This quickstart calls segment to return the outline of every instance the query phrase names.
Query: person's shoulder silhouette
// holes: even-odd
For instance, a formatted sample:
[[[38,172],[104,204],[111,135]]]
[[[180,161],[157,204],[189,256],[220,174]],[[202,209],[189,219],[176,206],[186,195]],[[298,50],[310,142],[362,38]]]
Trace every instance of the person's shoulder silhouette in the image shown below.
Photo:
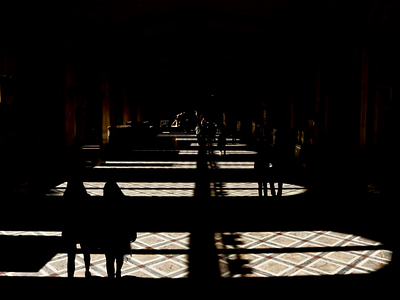
[[[80,181],[72,180],[67,183],[67,187],[63,195],[63,196],[68,197],[79,197],[83,196],[85,197],[90,196],[87,192],[84,185],[82,181]]]
[[[103,192],[105,197],[121,197],[125,196],[118,185],[115,181],[110,181],[105,184]]]

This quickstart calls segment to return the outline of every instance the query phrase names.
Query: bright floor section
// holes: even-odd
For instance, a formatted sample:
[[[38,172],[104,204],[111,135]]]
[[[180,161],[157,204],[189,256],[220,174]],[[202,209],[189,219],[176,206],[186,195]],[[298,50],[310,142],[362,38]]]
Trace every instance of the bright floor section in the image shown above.
[[[350,234],[327,231],[296,231],[292,232],[253,232],[215,233],[215,239],[216,247],[219,252],[219,266],[221,277],[250,277],[299,276],[342,275],[370,273],[378,270],[389,264],[392,256],[392,251],[381,249],[376,249],[381,243],[358,236]],[[313,249],[309,253],[307,249]]]
[[[133,253],[139,250],[140,254],[126,255],[122,271],[122,276],[148,278],[179,278],[188,276],[188,265],[189,259],[186,253],[189,248],[190,237],[190,233],[186,232],[138,232],[137,240],[134,243]],[[36,272],[4,272],[0,269],[0,276],[62,277],[67,277],[67,253],[58,253],[39,270]],[[107,277],[105,254],[91,254],[91,275],[94,277]],[[25,236],[61,236],[61,232],[8,231],[0,231],[0,235]],[[75,261],[75,277],[85,277],[85,267],[83,258],[83,254],[77,254]],[[147,254],[142,254],[142,250],[152,250]],[[20,258],[27,260],[32,259],[27,255]],[[156,250],[160,250],[163,254],[158,254]],[[176,253],[180,251],[184,252],[182,254]],[[174,253],[168,254],[168,250]]]
[[[351,234],[328,231],[294,231],[292,232],[218,232],[214,233],[215,253],[218,257],[220,277],[276,277],[299,276],[345,275],[375,272],[389,264],[393,253],[387,249],[379,242]],[[190,232],[139,232],[135,242],[132,256],[126,254],[121,276],[128,277],[153,278],[181,278],[189,276],[190,253]],[[5,272],[0,269],[0,276],[67,277],[67,253],[58,253],[35,272]],[[105,257],[103,254],[91,254],[91,274],[95,277],[107,277]],[[61,236],[61,232],[17,231],[0,231],[0,236]],[[75,277],[85,277],[83,254],[78,254],[75,262],[76,268]],[[27,255],[20,258],[27,261],[34,258]]]
[[[118,182],[119,187],[125,196],[136,197],[193,197],[195,192],[196,184],[195,182]],[[210,182],[210,192],[212,197],[258,197],[258,182]],[[84,182],[84,185],[88,194],[92,196],[103,196],[103,189],[106,182]],[[303,193],[307,191],[307,189],[299,185],[284,183],[282,190],[282,196],[291,196]],[[67,182],[64,182],[48,192],[47,196],[62,196],[67,188]],[[271,196],[271,192],[268,187],[268,196]],[[277,189],[277,185],[275,182],[275,188]]]

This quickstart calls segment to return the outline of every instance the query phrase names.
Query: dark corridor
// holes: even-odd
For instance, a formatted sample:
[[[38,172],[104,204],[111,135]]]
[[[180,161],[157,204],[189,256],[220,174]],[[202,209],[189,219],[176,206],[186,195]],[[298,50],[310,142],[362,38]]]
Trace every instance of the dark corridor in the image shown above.
[[[84,287],[101,295],[99,287],[151,291],[161,296],[189,285],[194,288],[183,296],[216,290],[223,295],[279,295],[296,296],[307,287],[318,287],[326,291],[350,292],[353,296],[393,294],[397,287],[391,282],[397,278],[397,176],[397,113],[400,101],[399,54],[400,1],[358,1],[349,3],[335,0],[305,1],[175,1],[74,0],[43,3],[21,0],[0,3],[0,204],[0,288],[30,294],[51,289],[72,292]],[[64,221],[91,219],[95,225],[107,222],[103,216],[109,204],[103,196],[104,183],[116,181],[125,197],[120,216],[137,227],[138,237],[134,254],[125,261],[122,281],[106,281],[102,253],[93,253],[93,281],[82,278],[82,258],[77,258],[77,276],[72,280],[65,279],[65,249],[60,235]],[[275,181],[283,183],[282,197],[273,197],[271,187],[265,191],[268,197],[259,197],[259,176],[255,169],[257,154],[264,145],[277,145],[286,158]],[[63,197],[68,181],[81,181],[90,197],[68,201]],[[83,204],[92,209],[87,216],[82,213]],[[209,130],[205,134],[196,125]]]

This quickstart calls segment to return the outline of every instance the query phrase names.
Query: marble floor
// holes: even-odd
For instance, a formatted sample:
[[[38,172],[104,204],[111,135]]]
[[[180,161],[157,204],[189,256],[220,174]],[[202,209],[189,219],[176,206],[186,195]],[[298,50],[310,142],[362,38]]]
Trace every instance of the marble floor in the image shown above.
[[[101,165],[93,167],[96,169],[125,169],[140,170],[144,169],[149,170],[189,170],[197,168],[197,163],[196,156],[198,153],[198,145],[194,135],[186,134],[174,138],[178,142],[180,141],[191,142],[185,149],[179,149],[179,160],[174,159],[168,160],[157,159],[157,151],[154,151],[153,159],[137,160],[130,161],[126,160],[106,160]],[[167,182],[117,182],[121,190],[125,196],[136,197],[194,197],[196,177],[193,182],[177,182],[173,181]],[[217,144],[213,143],[211,148],[207,149],[207,168],[211,170],[221,169],[226,170],[245,170],[254,169],[254,156],[256,152],[252,150],[246,150],[246,144],[238,142],[234,144],[230,143],[226,146],[226,155],[220,155],[220,151],[216,150]],[[210,182],[211,197],[258,197],[258,182]],[[92,196],[102,196],[105,182],[83,182],[88,193]],[[307,191],[305,187],[289,183],[283,183],[283,196],[288,196],[303,193]],[[58,185],[47,193],[48,196],[62,196],[67,186],[67,182]],[[268,195],[271,196],[271,192],[268,187]],[[168,134],[160,134],[160,136],[168,136]],[[238,156],[244,158],[237,160]],[[229,159],[233,155],[234,159]]]
[[[195,190],[195,182],[116,182],[125,196],[136,197],[190,197],[194,196]],[[210,182],[210,191],[212,197],[258,197],[258,182]],[[84,185],[88,194],[92,196],[103,196],[103,189],[106,182],[84,182]],[[287,196],[300,194],[308,191],[305,187],[298,185],[287,183],[283,183],[282,196]],[[49,196],[62,196],[67,188],[67,181],[50,190],[47,194]],[[268,187],[268,196],[271,196],[271,191]],[[277,188],[277,184],[275,184],[275,188]]]
[[[381,243],[350,234],[328,231],[295,231],[293,232],[250,232],[216,233],[215,237],[217,252],[219,252],[219,266],[222,277],[271,277],[335,275],[364,274],[376,271],[387,265],[391,261],[392,252],[379,247]]]
[[[390,264],[393,252],[378,241],[374,241],[349,233],[313,230],[315,231],[286,231],[282,232],[270,231],[244,232],[214,232],[213,254],[217,261],[220,277],[288,277],[362,274],[375,272]],[[126,255],[121,276],[148,278],[188,278],[191,261],[191,232],[139,232],[131,255]],[[195,169],[197,165],[193,157],[198,153],[197,144],[194,135],[180,135],[175,141],[189,143],[187,148],[179,149],[179,159],[172,160],[157,159],[157,152],[152,153],[154,159],[127,161],[107,160],[95,168],[113,168],[158,170],[163,169]],[[117,182],[125,196],[135,197],[194,197],[196,184],[194,179],[183,182]],[[245,148],[244,144],[228,144],[226,156],[219,160],[219,151],[215,149],[208,151],[208,169],[239,170],[254,169],[254,151]],[[34,272],[18,272],[0,270],[0,276],[67,277],[67,256],[61,247],[57,253]],[[258,197],[258,182],[236,182],[222,181],[209,183],[211,197],[254,197]],[[23,236],[61,238],[61,232],[35,231],[0,231],[0,237]],[[96,277],[107,277],[104,254],[91,254],[91,274]],[[102,196],[105,182],[84,182],[87,193],[93,196]],[[307,191],[305,187],[291,183],[283,183],[283,196],[293,196]],[[78,254],[75,261],[76,268],[75,277],[85,277],[83,254]],[[56,186],[47,193],[48,197],[62,196],[68,186],[65,182]],[[19,258],[23,261],[34,259],[27,254]],[[196,255],[203,252],[197,243]],[[283,220],[286,212],[281,211]],[[240,154],[243,158],[237,159]]]
[[[281,277],[304,276],[339,275],[363,274],[378,271],[390,263],[393,251],[388,250],[379,242],[351,234],[328,231],[294,231],[292,232],[214,232],[214,255],[218,257],[218,263],[221,277]],[[189,276],[190,253],[190,232],[139,232],[137,239],[133,244],[132,255],[126,254],[121,276],[128,277],[153,278],[183,278]],[[67,277],[67,254],[59,252],[35,272],[13,272],[0,270],[0,276],[30,277]],[[91,274],[95,277],[107,277],[105,257],[103,254],[91,254]],[[61,232],[19,231],[0,231],[0,236],[44,236],[61,237]],[[76,268],[75,277],[85,277],[83,254],[78,254],[75,261]],[[35,258],[27,255],[19,259],[28,261]]]

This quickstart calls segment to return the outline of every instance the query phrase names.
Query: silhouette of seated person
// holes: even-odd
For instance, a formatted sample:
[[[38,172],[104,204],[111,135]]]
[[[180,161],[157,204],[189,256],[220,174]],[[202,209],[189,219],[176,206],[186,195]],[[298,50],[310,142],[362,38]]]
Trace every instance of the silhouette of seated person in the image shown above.
[[[105,226],[102,233],[102,245],[106,258],[106,263],[108,278],[121,278],[121,271],[124,259],[124,255],[131,252],[130,243],[136,240],[136,232],[130,229],[132,226],[126,218],[121,214],[124,210],[124,200],[125,196],[120,189],[116,182],[107,182],[104,188],[104,199],[106,206],[106,213],[107,213]],[[116,261],[116,269],[115,271],[114,264]]]
[[[259,146],[258,152],[256,158],[254,166],[258,179],[258,185],[259,197],[263,197],[263,190],[264,192],[264,197],[268,197],[267,190],[267,184],[269,181],[272,196],[275,196],[275,190],[274,183],[272,177],[272,171],[270,167],[270,163],[272,160],[271,154],[272,156],[271,150],[269,146],[265,144]]]
[[[66,213],[62,235],[66,247],[68,258],[67,269],[68,277],[70,278],[74,277],[75,267],[75,261],[78,243],[80,244],[83,253],[86,272],[85,273],[85,277],[91,277],[90,268],[90,252],[93,241],[91,225],[88,218],[90,211],[90,207],[88,199],[90,196],[86,191],[82,181],[73,180],[68,182],[67,188],[64,194],[66,205]],[[83,216],[83,219],[77,218],[77,216]]]

